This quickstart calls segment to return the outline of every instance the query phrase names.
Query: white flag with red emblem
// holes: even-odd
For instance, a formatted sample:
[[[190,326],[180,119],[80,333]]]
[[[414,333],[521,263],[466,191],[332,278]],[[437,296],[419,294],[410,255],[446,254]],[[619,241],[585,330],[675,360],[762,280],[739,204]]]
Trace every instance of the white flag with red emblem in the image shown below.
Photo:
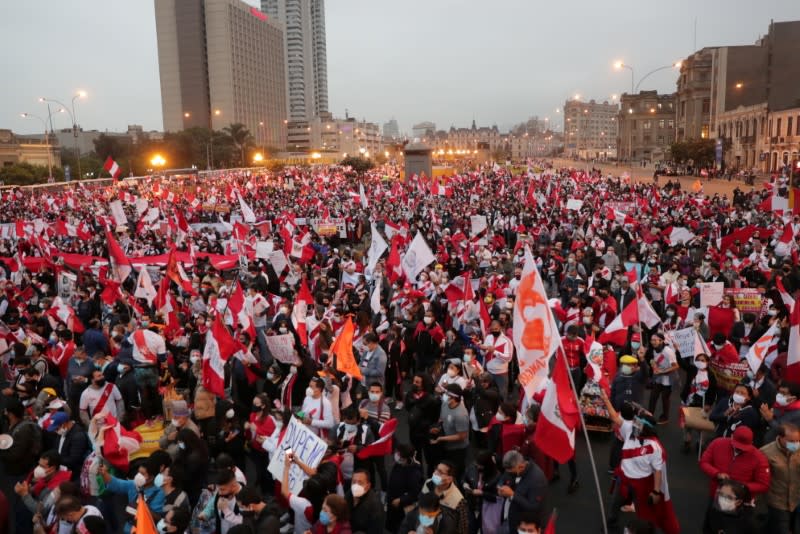
[[[206,335],[206,341],[202,361],[202,383],[204,388],[222,398],[225,398],[224,383],[224,366],[228,359],[238,351],[243,349],[242,345],[232,336],[222,322],[218,314]]]

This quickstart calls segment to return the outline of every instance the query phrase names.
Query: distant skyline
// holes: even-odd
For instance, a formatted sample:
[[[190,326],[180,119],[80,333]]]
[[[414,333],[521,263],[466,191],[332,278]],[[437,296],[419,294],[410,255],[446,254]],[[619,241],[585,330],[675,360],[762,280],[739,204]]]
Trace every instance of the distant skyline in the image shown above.
[[[601,101],[630,90],[630,71],[615,72],[613,62],[621,59],[635,68],[636,79],[654,69],[674,62],[705,46],[750,45],[767,32],[770,21],[800,20],[798,0],[706,0],[702,2],[679,0],[662,4],[617,0],[613,5],[585,0],[543,4],[526,0],[502,0],[489,4],[475,0],[408,0],[401,4],[372,0],[328,0],[325,5],[330,109],[337,118],[348,114],[380,124],[396,117],[401,131],[410,134],[412,124],[430,120],[440,129],[469,126],[474,118],[479,126],[498,125],[502,132],[531,116],[548,117],[554,125],[562,121],[554,111],[573,95]],[[23,2],[4,1],[0,7],[0,46],[4,51],[0,64],[7,81],[0,107],[0,128],[9,128],[18,133],[42,133],[42,122],[18,116],[23,111],[46,117],[48,108],[36,100],[41,96],[62,100],[66,105],[78,89],[87,91],[88,99],[75,101],[78,121],[85,130],[124,131],[130,123],[142,125],[145,130],[162,130],[160,91],[153,1],[149,0],[84,0],[69,2],[27,0]],[[676,72],[666,70],[650,76],[640,89],[674,92]],[[54,117],[55,129],[71,126],[67,113]],[[258,8],[258,0],[246,2]]]

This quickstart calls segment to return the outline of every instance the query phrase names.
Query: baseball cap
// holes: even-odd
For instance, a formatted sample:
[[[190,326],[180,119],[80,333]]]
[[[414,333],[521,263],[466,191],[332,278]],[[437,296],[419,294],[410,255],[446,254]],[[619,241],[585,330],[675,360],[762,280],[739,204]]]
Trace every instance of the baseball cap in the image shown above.
[[[190,417],[191,413],[185,400],[178,400],[172,402],[172,415],[179,417]]]
[[[52,417],[48,426],[47,430],[51,432],[55,431],[62,425],[69,420],[69,415],[64,412],[56,412]]]

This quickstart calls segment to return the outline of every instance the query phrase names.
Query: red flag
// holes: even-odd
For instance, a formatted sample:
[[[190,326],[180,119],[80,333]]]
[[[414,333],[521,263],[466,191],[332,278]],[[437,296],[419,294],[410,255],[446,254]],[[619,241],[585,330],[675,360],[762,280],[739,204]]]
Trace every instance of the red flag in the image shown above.
[[[387,276],[393,284],[402,274],[401,261],[398,245],[399,239],[403,239],[396,233],[392,240],[390,253],[386,261]]]
[[[184,271],[180,263],[178,262],[175,254],[176,250],[173,244],[168,256],[166,268],[166,278],[174,282],[186,292],[192,295],[197,295],[190,280]]]
[[[580,420],[576,398],[570,383],[569,373],[564,355],[558,352],[551,380],[546,389],[542,403],[540,416],[534,434],[534,443],[541,451],[560,463],[566,463],[575,456],[575,432]]]
[[[121,173],[121,169],[117,163],[113,160],[111,156],[108,156],[102,168],[107,171],[111,175],[114,180],[118,180],[119,176]]]
[[[235,282],[235,288],[228,301],[228,305],[234,318],[234,324],[240,324],[243,330],[250,335],[251,340],[256,339],[256,334],[253,322],[245,304],[246,304],[244,292],[238,280]]]
[[[106,236],[108,247],[111,270],[116,280],[122,283],[128,278],[133,269],[129,259],[127,257],[119,244],[108,229],[106,229]]]
[[[612,344],[618,346],[624,346],[627,341],[628,328],[639,323],[638,302],[632,299],[628,304],[614,319],[599,336],[598,341],[602,344]]]
[[[556,527],[557,513],[555,509],[551,515],[546,528],[543,534],[556,534],[555,525]]]
[[[727,337],[730,335],[734,322],[734,311],[729,308],[722,308],[718,306],[710,306],[708,310],[709,312],[708,316],[709,336],[713,338],[716,333],[721,332]]]
[[[291,320],[303,346],[308,346],[308,340],[306,318],[309,306],[313,306],[314,301],[312,295],[309,290],[305,280],[301,281],[299,290],[293,307]]]
[[[206,335],[206,343],[203,356],[202,365],[203,369],[202,382],[204,388],[222,398],[225,398],[224,383],[224,366],[227,360],[236,352],[243,349],[242,345],[234,338],[223,324],[218,314]]]
[[[380,457],[392,454],[393,448],[393,438],[398,422],[396,418],[391,418],[381,425],[378,434],[378,439],[374,442],[364,447],[356,454],[357,458],[363,460],[370,457]]]

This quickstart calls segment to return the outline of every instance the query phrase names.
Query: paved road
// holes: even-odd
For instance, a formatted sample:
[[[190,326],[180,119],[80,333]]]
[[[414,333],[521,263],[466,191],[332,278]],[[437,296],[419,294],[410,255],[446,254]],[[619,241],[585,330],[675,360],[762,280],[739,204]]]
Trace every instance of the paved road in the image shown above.
[[[634,166],[607,164],[593,164],[566,159],[554,159],[554,165],[561,167],[568,167],[585,169],[598,168],[615,176],[627,173],[631,176],[635,182],[652,183],[653,177],[653,167],[643,168]],[[714,179],[710,180],[699,177],[688,176],[672,177],[666,177],[660,176],[659,183],[663,184],[670,180],[679,180],[683,189],[691,190],[693,184],[699,179],[703,186],[704,194],[725,194],[731,197],[733,190],[737,187],[744,191],[749,191],[752,186],[745,185],[743,181],[734,179],[729,182],[725,179]],[[756,179],[756,187],[760,188],[765,180]]]

